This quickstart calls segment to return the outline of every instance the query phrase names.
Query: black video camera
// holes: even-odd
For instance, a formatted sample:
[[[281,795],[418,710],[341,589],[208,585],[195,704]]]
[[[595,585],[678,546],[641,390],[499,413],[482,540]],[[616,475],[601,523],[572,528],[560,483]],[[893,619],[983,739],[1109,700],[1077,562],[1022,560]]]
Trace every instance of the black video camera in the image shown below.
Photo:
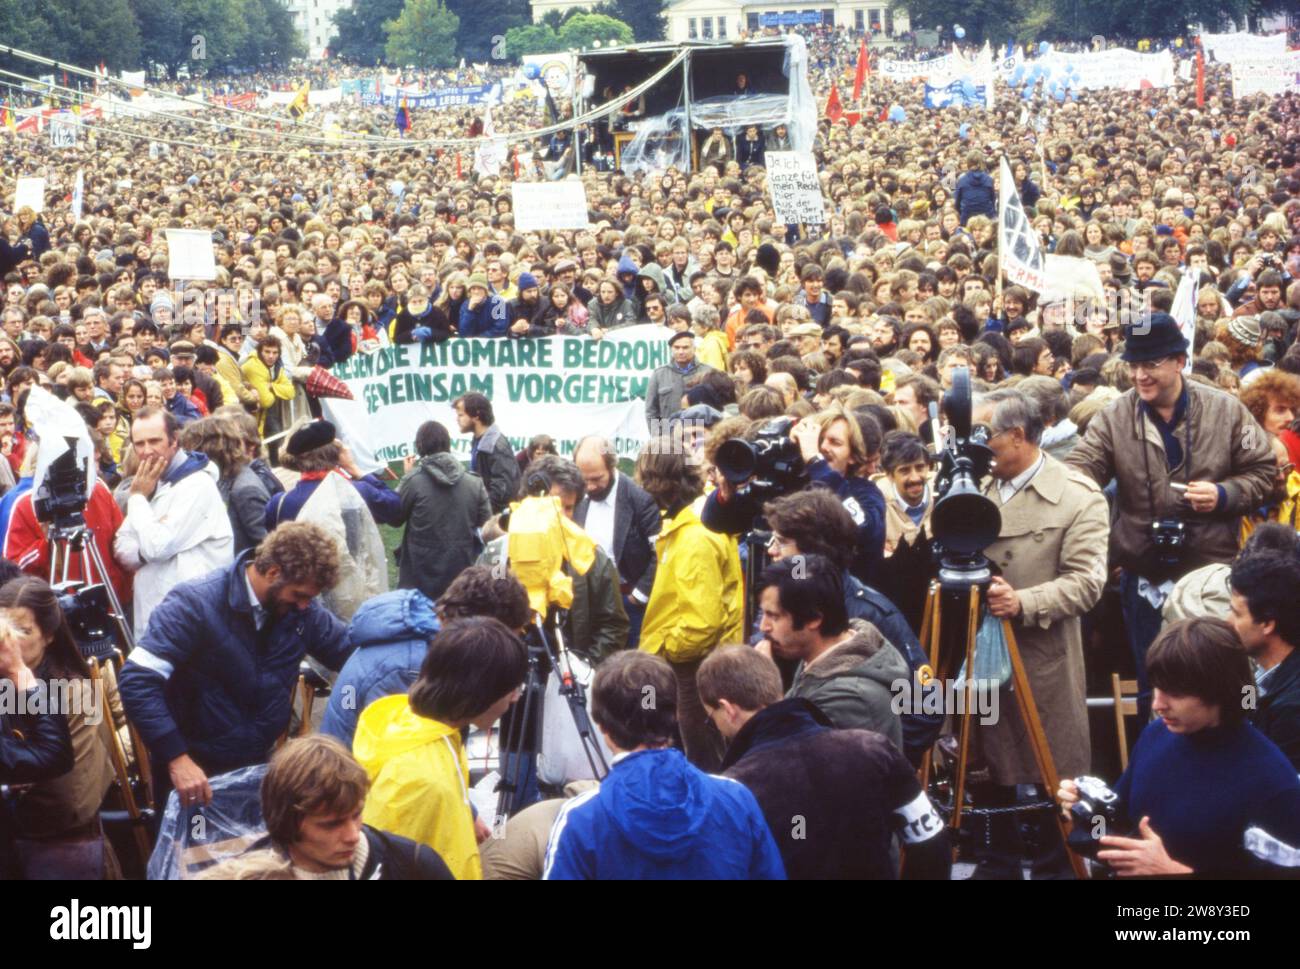
[[[68,581],[55,586],[53,590],[79,650],[84,658],[101,660],[111,655],[118,646],[117,628],[106,586],[101,583],[87,586],[77,581]]]
[[[65,437],[69,449],[49,465],[47,473],[33,497],[34,510],[39,521],[48,525],[54,530],[72,529],[85,526],[84,512],[89,498],[86,487],[86,470],[84,464],[78,464],[76,457],[77,438]]]
[[[939,549],[943,568],[958,572],[972,567],[982,568],[982,550],[998,538],[1001,525],[1000,512],[996,504],[980,491],[979,484],[988,473],[993,459],[987,427],[971,428],[972,398],[969,372],[965,367],[953,370],[951,390],[944,396],[944,412],[952,432],[943,444],[936,484],[936,501],[931,519],[931,532]]]
[[[1096,777],[1082,776],[1074,780],[1080,797],[1069,809],[1073,826],[1067,842],[1070,849],[1083,856],[1095,859],[1100,846],[1100,838],[1110,835],[1125,835],[1127,830],[1121,830],[1119,823],[1122,815],[1122,808],[1118,795],[1106,784]]]
[[[802,489],[807,483],[806,470],[799,445],[789,436],[796,419],[789,417],[777,417],[763,425],[751,441],[737,437],[726,441],[717,449],[716,466],[725,479],[737,487],[737,495],[754,505],[754,516],[758,514],[765,502]]]

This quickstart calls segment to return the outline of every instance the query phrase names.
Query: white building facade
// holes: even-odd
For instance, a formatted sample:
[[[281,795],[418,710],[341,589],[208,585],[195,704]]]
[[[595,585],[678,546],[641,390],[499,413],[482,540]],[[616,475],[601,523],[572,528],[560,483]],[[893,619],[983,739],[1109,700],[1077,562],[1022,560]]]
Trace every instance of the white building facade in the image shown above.
[[[312,59],[319,59],[323,57],[336,31],[333,17],[336,13],[353,5],[352,0],[285,0],[285,6],[292,17],[297,32],[307,49],[308,57]]]

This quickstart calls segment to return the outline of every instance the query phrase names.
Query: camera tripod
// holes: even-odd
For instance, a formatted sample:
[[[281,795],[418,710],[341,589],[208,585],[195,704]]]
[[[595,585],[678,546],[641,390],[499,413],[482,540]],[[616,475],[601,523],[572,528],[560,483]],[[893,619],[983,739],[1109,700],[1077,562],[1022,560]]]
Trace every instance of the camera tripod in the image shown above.
[[[941,565],[939,578],[931,581],[926,598],[920,640],[941,685],[950,681],[964,658],[966,667],[963,701],[960,716],[958,759],[954,771],[953,806],[950,824],[955,837],[961,822],[967,775],[971,729],[976,635],[985,609],[984,600],[991,577],[986,562],[973,561],[956,568],[947,563]],[[1059,779],[1010,621],[1004,618],[1000,621],[1012,668],[1012,686],[1017,708],[1027,733],[1039,776],[1050,800],[1054,798]],[[1082,859],[1069,848],[1067,823],[1053,805],[1051,813],[1076,877],[1083,880],[1088,877]],[[928,788],[932,754],[927,750],[921,766],[921,788]]]
[[[559,610],[552,610],[548,627],[538,615],[526,635],[528,658],[527,673],[521,699],[511,708],[509,728],[502,734],[498,755],[502,776],[498,789],[497,818],[507,818],[518,808],[527,764],[536,765],[541,750],[546,683],[552,670],[560,678],[559,694],[567,701],[579,739],[594,777],[601,780],[608,773],[609,767],[591,722],[586,705],[586,689],[573,673],[570,657],[560,627],[563,615]]]
[[[99,584],[104,588],[111,609],[110,616],[117,625],[123,647],[124,656],[134,648],[135,640],[120,601],[110,580],[98,548],[88,527],[83,522],[71,525],[52,524],[49,528],[50,558],[50,586],[64,589],[69,581],[70,565],[75,554],[80,560],[83,589]]]

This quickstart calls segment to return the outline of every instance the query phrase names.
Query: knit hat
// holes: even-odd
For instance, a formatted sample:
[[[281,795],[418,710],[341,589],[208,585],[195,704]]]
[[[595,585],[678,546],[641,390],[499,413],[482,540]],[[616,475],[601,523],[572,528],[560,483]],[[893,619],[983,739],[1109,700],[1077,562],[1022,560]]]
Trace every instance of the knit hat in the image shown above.
[[[520,293],[531,288],[539,287],[538,281],[532,273],[528,272],[523,272],[518,276],[517,283],[517,288]]]
[[[163,309],[174,313],[174,302],[169,292],[162,290],[158,290],[150,301],[150,316],[156,316],[159,310]]]
[[[1244,346],[1252,347],[1258,346],[1262,336],[1262,330],[1258,318],[1252,316],[1232,317],[1227,326],[1227,333]]]
[[[487,290],[490,288],[485,274],[476,273],[469,276],[467,284],[467,289],[471,289],[477,287]]]
[[[1130,363],[1147,361],[1187,353],[1189,348],[1188,340],[1183,336],[1179,325],[1173,317],[1166,313],[1156,312],[1145,319],[1125,328],[1125,347],[1121,359]]]

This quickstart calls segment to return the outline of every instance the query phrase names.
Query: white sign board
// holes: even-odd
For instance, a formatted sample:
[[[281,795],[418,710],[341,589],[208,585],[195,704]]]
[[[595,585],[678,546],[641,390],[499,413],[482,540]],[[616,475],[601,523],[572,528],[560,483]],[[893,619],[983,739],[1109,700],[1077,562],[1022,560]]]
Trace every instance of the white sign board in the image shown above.
[[[1300,50],[1275,56],[1257,58],[1247,61],[1236,62],[1231,65],[1234,98],[1257,94],[1279,96],[1291,92],[1300,92]]]
[[[512,198],[516,228],[522,232],[544,230],[585,229],[590,225],[585,187],[581,181],[574,178],[551,182],[512,184]]]
[[[765,155],[769,188],[772,198],[776,221],[780,223],[821,225],[826,223],[824,199],[814,160],[811,154],[794,152],[770,152]]]
[[[165,229],[169,258],[169,277],[174,280],[216,280],[216,269],[211,230]]]
[[[44,210],[45,194],[45,179],[41,177],[19,177],[16,181],[13,209],[17,211],[27,205],[38,214]]]
[[[49,118],[50,143],[53,148],[71,148],[76,146],[78,124],[73,116],[57,116]]]
[[[1199,35],[1203,50],[1217,62],[1235,65],[1240,62],[1262,57],[1274,57],[1286,52],[1286,32],[1269,35],[1256,35],[1244,32],[1220,34],[1204,33]]]

